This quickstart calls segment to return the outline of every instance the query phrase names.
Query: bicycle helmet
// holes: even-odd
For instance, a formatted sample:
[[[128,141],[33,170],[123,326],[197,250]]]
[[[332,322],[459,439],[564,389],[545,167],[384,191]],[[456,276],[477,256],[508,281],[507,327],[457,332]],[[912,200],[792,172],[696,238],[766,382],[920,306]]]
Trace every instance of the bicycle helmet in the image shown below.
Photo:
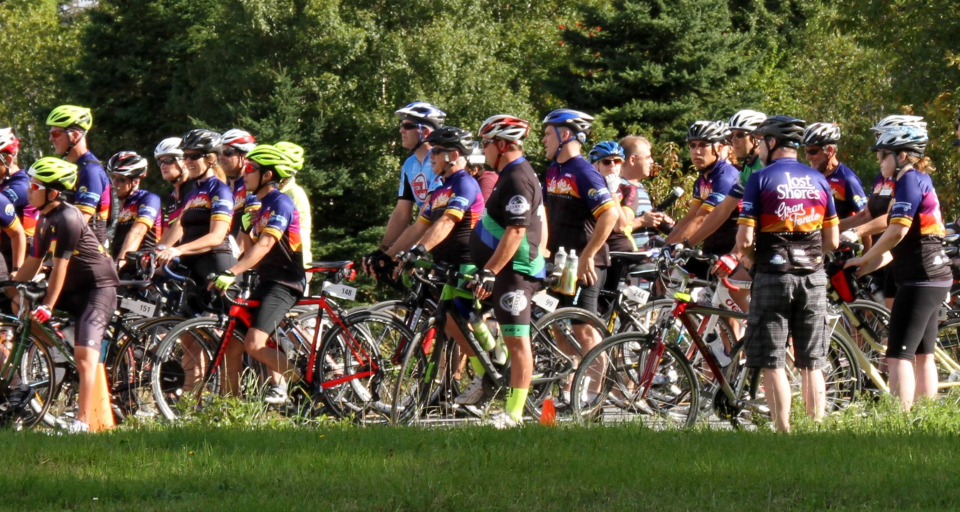
[[[801,145],[806,146],[823,146],[837,144],[841,138],[841,131],[838,125],[835,123],[818,122],[807,127],[803,133]]]
[[[19,147],[19,140],[13,132],[12,128],[0,128],[0,153],[4,152],[17,155]]]
[[[529,122],[520,118],[509,115],[502,114],[489,117],[482,123],[478,133],[479,138],[492,139],[499,139],[511,142],[521,142],[530,132]]]
[[[882,132],[877,139],[876,143],[869,149],[873,151],[888,150],[898,152],[903,151],[920,156],[924,154],[929,138],[925,130],[910,126],[899,126],[890,128]]]
[[[795,149],[799,147],[801,140],[802,142],[805,125],[805,121],[790,116],[782,115],[770,116],[765,120],[754,130],[753,134],[758,136],[769,137],[774,137],[777,141]]]
[[[475,143],[472,133],[459,127],[451,126],[445,126],[435,131],[431,132],[425,140],[426,143],[444,148],[455,149],[459,151],[461,156],[466,157],[471,154]]]
[[[395,111],[395,114],[402,120],[409,120],[418,124],[424,124],[435,130],[443,126],[446,117],[446,113],[429,103],[417,101],[409,104],[402,108]]]
[[[244,153],[248,153],[256,146],[257,142],[255,138],[248,132],[238,129],[231,129],[222,134],[222,144],[232,146],[238,149]]]
[[[27,175],[43,183],[49,188],[60,191],[72,190],[76,184],[78,173],[76,165],[63,159],[52,157],[44,157],[33,163],[27,171]]]
[[[106,171],[109,173],[134,179],[141,178],[146,174],[148,166],[147,160],[135,152],[131,151],[120,151],[111,157],[106,164]]]
[[[266,144],[260,144],[246,155],[247,159],[261,166],[275,171],[275,174],[281,178],[288,178],[294,175],[297,171],[293,168],[294,162],[286,152],[272,145]]]
[[[186,133],[180,146],[180,149],[185,151],[189,150],[200,151],[205,154],[212,153],[220,154],[222,150],[222,138],[219,133],[206,129],[195,129]]]
[[[699,120],[690,125],[686,137],[686,141],[706,141],[712,143],[721,142],[728,138],[729,130],[723,121],[713,121]]]
[[[589,162],[594,163],[604,158],[610,157],[617,158],[621,160],[625,160],[625,154],[623,148],[615,141],[602,141],[595,145],[588,154]]]
[[[486,164],[486,159],[482,151],[481,145],[479,143],[475,143],[472,150],[468,156],[467,154],[467,161],[469,166],[482,166]]]
[[[88,108],[70,105],[61,105],[52,110],[45,123],[50,126],[54,126],[66,129],[76,126],[86,131],[92,128],[93,123],[91,110]]]
[[[729,128],[732,130],[742,130],[748,132],[753,132],[767,117],[764,113],[747,109],[745,110],[740,110],[731,117],[729,121]]]
[[[923,116],[905,115],[891,115],[884,118],[871,128],[870,129],[874,134],[878,135],[890,128],[900,126],[908,126],[921,129],[926,131],[927,127],[927,123],[923,121]]]
[[[576,110],[561,108],[551,112],[543,119],[542,124],[568,128],[576,134],[589,134],[594,117],[582,112]]]
[[[174,156],[178,158],[182,158],[183,152],[180,148],[183,141],[180,137],[171,137],[163,140],[155,147],[154,154],[155,158],[159,158],[162,156]]]
[[[274,147],[285,153],[290,159],[292,161],[291,168],[296,172],[301,170],[304,164],[304,156],[305,152],[304,148],[291,142],[282,141],[275,144]]]

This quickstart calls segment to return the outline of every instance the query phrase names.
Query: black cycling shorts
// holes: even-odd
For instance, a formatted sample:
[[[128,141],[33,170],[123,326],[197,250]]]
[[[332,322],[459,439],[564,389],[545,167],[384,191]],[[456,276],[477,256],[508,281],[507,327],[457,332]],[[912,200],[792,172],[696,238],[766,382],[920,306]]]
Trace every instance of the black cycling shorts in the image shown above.
[[[216,289],[212,292],[207,291],[208,282],[207,277],[211,274],[219,275],[234,265],[238,261],[229,253],[205,253],[205,254],[190,256],[181,258],[181,264],[189,269],[189,275],[197,284],[196,293],[189,293],[186,303],[188,308],[196,315],[209,310],[216,311],[226,311],[230,306],[216,293]]]
[[[67,294],[63,294],[58,298],[55,308],[66,312],[76,318],[75,339],[75,346],[100,350],[104,337],[104,333],[117,306],[117,293],[114,287],[98,288],[83,292]]]
[[[532,297],[540,289],[540,280],[517,272],[508,267],[503,269],[496,277],[491,298],[494,304],[494,315],[504,336],[529,337],[530,333]]]
[[[279,323],[302,296],[301,292],[288,286],[274,282],[262,281],[252,293],[250,299],[260,301],[260,305],[252,309],[253,319],[251,327],[271,335],[276,329]]]
[[[898,292],[898,287],[893,272],[893,263],[876,272],[884,271],[883,291],[884,297],[886,299],[891,299],[896,297]]]
[[[946,300],[950,287],[933,287],[901,284],[898,289],[891,312],[888,345],[886,357],[896,359],[915,360],[915,354],[933,354],[937,343],[938,315],[941,304]]]

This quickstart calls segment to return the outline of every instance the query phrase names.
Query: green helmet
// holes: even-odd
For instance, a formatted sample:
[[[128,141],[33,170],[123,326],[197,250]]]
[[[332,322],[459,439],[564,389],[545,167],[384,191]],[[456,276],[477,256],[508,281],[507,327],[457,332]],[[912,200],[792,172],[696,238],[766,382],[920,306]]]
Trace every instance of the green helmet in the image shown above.
[[[275,147],[285,153],[294,162],[291,167],[296,171],[302,170],[304,163],[304,148],[291,142],[282,141],[275,144]]]
[[[65,160],[53,157],[44,157],[33,163],[27,171],[27,175],[45,184],[50,188],[61,191],[73,189],[76,183],[78,175],[77,166],[74,164]]]
[[[269,168],[275,171],[277,175],[283,178],[288,178],[292,176],[296,173],[294,166],[295,162],[290,157],[287,153],[272,145],[266,144],[260,144],[250,151],[246,156],[247,159],[256,163],[261,166]]]
[[[49,115],[46,121],[46,125],[64,128],[69,128],[73,126],[78,126],[84,130],[89,130],[93,127],[92,111],[88,108],[70,105],[61,105],[53,110]]]

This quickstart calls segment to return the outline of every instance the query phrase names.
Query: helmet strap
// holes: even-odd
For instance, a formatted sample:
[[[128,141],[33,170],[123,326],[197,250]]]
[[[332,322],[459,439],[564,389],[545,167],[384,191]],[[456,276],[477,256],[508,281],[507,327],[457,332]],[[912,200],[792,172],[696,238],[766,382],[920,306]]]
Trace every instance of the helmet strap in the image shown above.
[[[772,160],[773,154],[779,146],[779,139],[774,138],[774,144],[772,149],[767,142],[767,138],[765,136],[762,140],[764,145],[767,149],[767,153],[768,153],[767,157],[764,161],[764,166],[768,166]]]
[[[63,155],[63,159],[67,159],[68,156],[72,150],[82,139],[85,135],[86,131],[81,129],[81,130],[64,130],[68,137],[68,143],[66,151]],[[75,131],[80,133],[81,135],[76,142],[71,142],[69,134],[71,131]]]
[[[562,140],[559,128],[557,125],[553,125],[556,137],[560,141],[557,149],[553,157],[554,161],[559,157],[560,153],[565,145],[573,141],[578,140],[575,134],[568,139]]]

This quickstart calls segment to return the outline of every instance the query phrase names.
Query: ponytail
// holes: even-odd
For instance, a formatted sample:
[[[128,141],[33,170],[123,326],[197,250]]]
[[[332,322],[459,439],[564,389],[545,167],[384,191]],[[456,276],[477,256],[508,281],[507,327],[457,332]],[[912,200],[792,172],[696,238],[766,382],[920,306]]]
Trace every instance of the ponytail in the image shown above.
[[[908,158],[908,162],[913,165],[916,170],[929,175],[935,172],[936,168],[931,159],[927,156],[919,157],[921,156],[910,155]]]

